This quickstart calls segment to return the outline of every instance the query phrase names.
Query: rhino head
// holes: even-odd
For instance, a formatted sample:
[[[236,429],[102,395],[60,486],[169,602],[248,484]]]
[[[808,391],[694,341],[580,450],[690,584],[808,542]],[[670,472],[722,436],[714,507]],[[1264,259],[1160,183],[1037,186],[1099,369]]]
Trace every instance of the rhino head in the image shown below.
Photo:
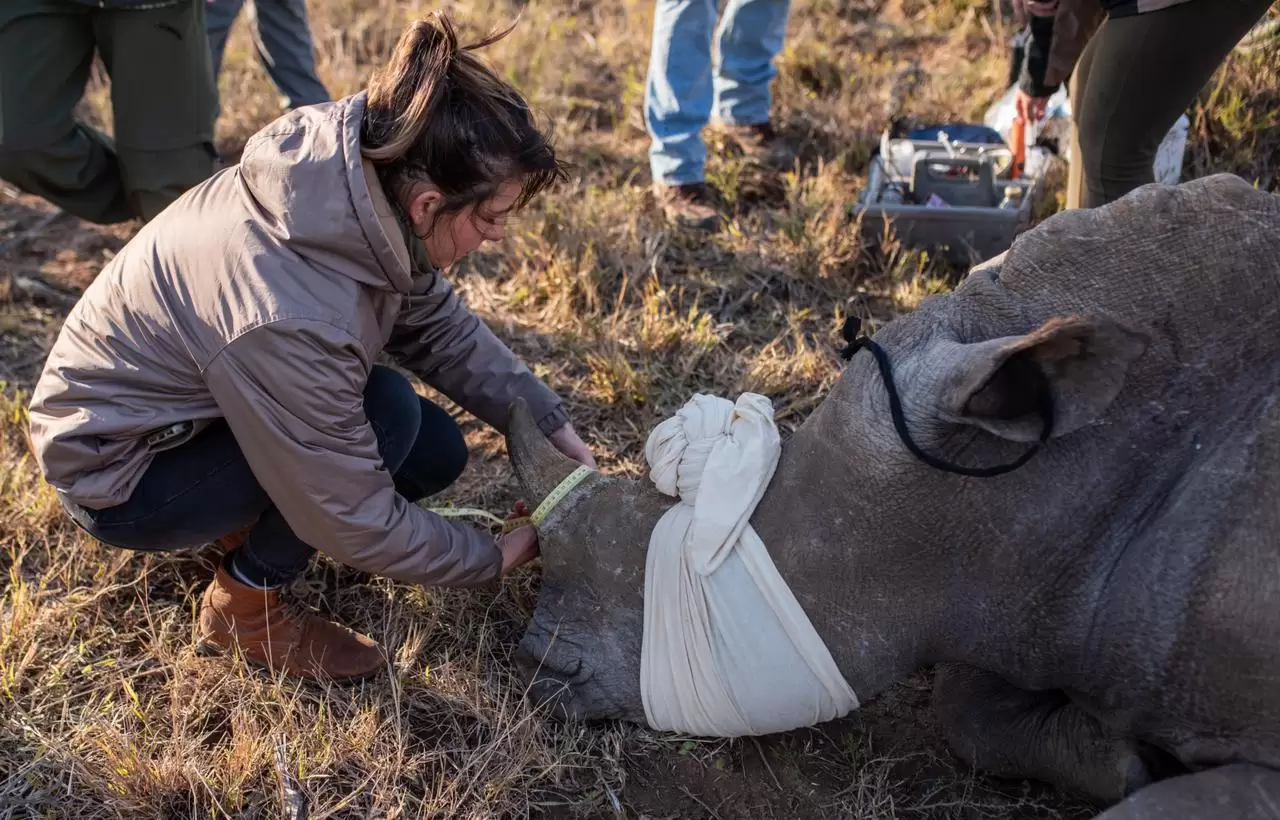
[[[649,532],[672,501],[641,482],[594,473],[550,513],[538,530],[543,572],[537,608],[515,656],[528,676],[531,700],[548,705],[557,716],[582,719],[610,718],[643,723],[645,718],[640,693],[640,658],[643,623],[644,568]],[[527,501],[536,506],[579,466],[563,455],[543,436],[523,401],[517,401],[511,409],[507,434],[509,455]]]
[[[974,270],[954,292],[931,299],[874,335],[894,370],[886,379],[871,351],[855,354],[829,395],[788,441],[751,525],[862,703],[912,671],[939,663],[934,699],[939,727],[959,757],[1001,776],[1045,779],[1108,804],[1164,773],[1240,759],[1274,766],[1280,699],[1256,681],[1280,678],[1273,637],[1280,628],[1274,572],[1277,527],[1280,340],[1273,328],[1280,291],[1280,199],[1221,175],[1175,187],[1149,185],[1107,207],[1061,212],[1020,237],[1006,255]],[[639,688],[644,570],[648,536],[670,502],[648,484],[596,475],[557,508],[541,527],[545,588],[520,650],[533,698],[567,717],[645,720]],[[516,407],[507,444],[528,500],[537,502],[575,468],[541,436],[524,408]],[[1021,462],[1013,472],[981,477],[939,469],[949,463],[973,468]],[[1029,462],[1020,458],[1037,440],[1050,405],[1053,436]],[[904,420],[917,449],[906,446],[893,414]]]
[[[1034,504],[1034,486],[1050,484],[1045,456],[1013,476],[987,484],[939,471],[912,457],[894,428],[883,378],[869,353],[855,356],[831,394],[785,445],[778,469],[752,520],[780,571],[862,701],[920,666],[973,647],[992,633],[954,634],[957,623],[974,623],[962,610],[982,600],[984,570],[1006,578],[1020,567],[990,565],[1010,548],[992,533],[1024,539],[1035,528],[1056,526]],[[1021,332],[997,332],[956,316],[942,299],[882,329],[875,338],[894,360],[895,379],[915,442],[940,457],[981,465],[1013,461],[1040,435],[1045,392],[1054,395],[1054,436],[1073,434],[1099,417],[1120,391],[1128,366],[1144,349],[1143,337],[1106,318],[1052,318],[1031,325],[1013,310],[995,311],[994,321],[1020,325]],[[558,506],[539,527],[544,581],[537,608],[516,655],[528,676],[530,697],[564,718],[646,721],[640,690],[645,564],[649,535],[673,501],[648,482],[594,474]],[[577,467],[539,432],[526,407],[517,402],[508,423],[508,450],[528,503],[537,504]],[[982,300],[1008,300],[994,276],[978,274],[967,287]],[[1065,503],[1057,515],[1065,520],[1079,511]],[[1004,601],[992,603],[987,616],[996,616]],[[995,589],[1014,592],[1014,581]]]

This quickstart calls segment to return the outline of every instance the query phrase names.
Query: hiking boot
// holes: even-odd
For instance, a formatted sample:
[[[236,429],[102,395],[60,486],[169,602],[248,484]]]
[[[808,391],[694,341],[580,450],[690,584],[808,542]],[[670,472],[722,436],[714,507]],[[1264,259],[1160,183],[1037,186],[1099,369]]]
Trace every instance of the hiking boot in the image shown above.
[[[251,530],[254,525],[251,524],[222,537],[217,539],[215,543],[225,555],[244,545]]]
[[[713,232],[720,228],[721,216],[717,207],[719,198],[715,188],[704,182],[681,185],[654,184],[654,192],[667,220],[684,227],[702,231]]]
[[[796,154],[776,131],[770,122],[746,125],[727,125],[722,126],[726,135],[739,146],[745,156],[753,162],[779,170],[789,169],[796,159]]]
[[[199,622],[199,635],[202,646],[226,650],[236,645],[250,663],[303,678],[349,681],[371,677],[383,669],[385,662],[381,647],[371,639],[283,600],[280,589],[258,589],[234,580],[224,560],[203,596]]]

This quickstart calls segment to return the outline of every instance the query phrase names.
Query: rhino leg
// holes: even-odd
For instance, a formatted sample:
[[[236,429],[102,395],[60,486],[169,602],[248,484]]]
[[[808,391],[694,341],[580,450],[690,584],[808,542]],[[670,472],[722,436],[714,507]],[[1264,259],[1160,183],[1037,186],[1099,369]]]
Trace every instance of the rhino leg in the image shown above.
[[[933,693],[933,706],[952,751],[970,766],[997,777],[1040,780],[1077,793],[1102,805],[1112,805],[1154,780],[1135,742],[1111,731],[1060,692],[1033,692],[1019,689],[993,673],[964,665],[945,665],[937,668]]]
[[[1222,820],[1227,817],[1236,820],[1280,820],[1280,772],[1249,764],[1233,764],[1217,768],[1164,780],[1144,788],[1098,816],[1095,820]]]

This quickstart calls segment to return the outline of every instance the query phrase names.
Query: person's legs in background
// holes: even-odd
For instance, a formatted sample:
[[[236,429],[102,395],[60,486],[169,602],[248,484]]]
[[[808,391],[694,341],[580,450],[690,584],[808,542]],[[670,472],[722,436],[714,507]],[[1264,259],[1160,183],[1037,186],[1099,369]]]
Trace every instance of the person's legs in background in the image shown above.
[[[126,222],[134,217],[123,183],[117,155],[110,138],[72,118],[74,109],[83,95],[95,53],[94,19],[105,12],[64,0],[8,0],[0,5],[0,177],[27,192],[43,198],[76,217],[99,224]]]
[[[794,158],[774,131],[771,120],[772,102],[771,83],[778,73],[774,61],[784,44],[789,12],[789,0],[729,0],[717,32],[718,54],[714,83],[716,117],[752,159],[777,167],[789,164]]]
[[[97,12],[94,24],[97,47],[111,80],[115,141],[125,193],[134,214],[149,221],[190,188],[212,175],[217,157],[213,144],[216,98],[205,28],[205,0],[184,0],[179,4],[146,9],[116,9]]]
[[[1073,106],[1079,129],[1080,159],[1084,182],[1084,207],[1098,207],[1120,198],[1136,188],[1154,181],[1153,164],[1160,142],[1234,47],[1267,10],[1273,0],[1195,0],[1158,11],[1106,20],[1086,50],[1093,51],[1077,107]]]
[[[212,0],[206,6],[206,26],[212,66],[215,82],[219,75],[227,41],[231,29],[246,0]]]
[[[305,0],[252,0],[249,11],[257,52],[271,79],[284,98],[283,105],[290,109],[324,102],[330,99],[329,93],[320,80],[317,73],[314,47],[306,9]]]
[[[716,17],[716,0],[656,0],[645,99],[645,120],[651,141],[649,157],[655,191],[669,219],[687,226],[712,231],[719,223],[715,193],[705,183],[706,148],[700,132],[709,122],[713,103],[712,38]]]
[[[720,225],[720,194],[705,181],[706,148],[701,131],[708,125],[713,111],[727,133],[751,159],[775,167],[787,166],[795,159],[774,132],[771,121],[771,83],[777,72],[773,62],[783,45],[789,10],[789,0],[730,0],[714,33],[716,55],[713,66],[712,50],[716,13],[716,0],[657,0],[645,97],[645,120],[651,138],[650,163],[655,192],[669,220],[701,230],[715,230]]]
[[[1087,197],[1083,157],[1080,139],[1079,118],[1078,114],[1084,98],[1096,49],[1097,39],[1095,35],[1086,46],[1069,81],[1070,104],[1073,114],[1069,126],[1069,157],[1065,209],[1076,209],[1082,207]]]
[[[313,42],[304,0],[251,0],[248,15],[257,54],[272,81],[283,97],[282,107],[289,109],[329,101],[330,95],[318,76]],[[215,80],[219,74],[230,29],[246,0],[214,0],[209,5],[207,15],[207,29]]]

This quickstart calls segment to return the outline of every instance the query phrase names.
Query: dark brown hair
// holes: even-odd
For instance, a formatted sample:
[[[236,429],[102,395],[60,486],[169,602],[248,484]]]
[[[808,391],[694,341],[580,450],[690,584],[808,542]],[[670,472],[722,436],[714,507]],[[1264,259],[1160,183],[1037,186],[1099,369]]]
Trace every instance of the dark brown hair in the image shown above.
[[[506,37],[516,24],[461,47],[453,24],[443,12],[435,12],[430,18],[413,23],[401,37],[390,60],[370,81],[362,130],[362,155],[375,164],[380,180],[398,207],[411,183],[428,179],[443,195],[436,218],[488,200],[508,181],[518,181],[522,189],[514,207],[518,209],[556,181],[566,176],[547,135],[538,128],[526,99],[473,53]]]

